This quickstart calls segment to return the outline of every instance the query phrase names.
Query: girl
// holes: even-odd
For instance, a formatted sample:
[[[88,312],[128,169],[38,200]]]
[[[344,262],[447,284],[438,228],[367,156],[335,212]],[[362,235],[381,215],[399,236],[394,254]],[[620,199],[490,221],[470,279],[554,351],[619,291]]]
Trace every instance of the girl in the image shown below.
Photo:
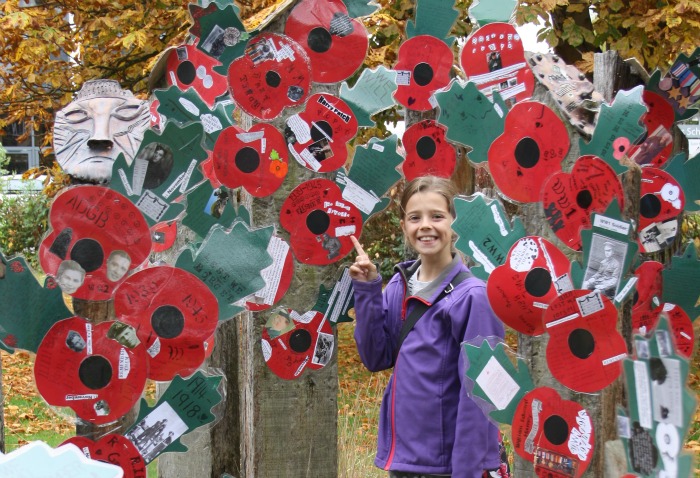
[[[401,200],[401,225],[406,241],[418,252],[419,260],[400,263],[383,294],[381,277],[355,237],[351,237],[359,256],[349,270],[353,280],[356,318],[355,338],[361,359],[370,372],[394,368],[381,405],[376,466],[389,471],[389,477],[430,477],[481,478],[484,473],[500,468],[498,430],[467,395],[463,382],[465,369],[460,343],[477,337],[504,336],[504,328],[489,306],[483,282],[469,274],[459,255],[454,252],[451,224],[455,217],[453,201],[454,187],[449,180],[428,176],[416,178],[406,185]],[[428,306],[400,346],[399,340],[405,320],[419,302]]]

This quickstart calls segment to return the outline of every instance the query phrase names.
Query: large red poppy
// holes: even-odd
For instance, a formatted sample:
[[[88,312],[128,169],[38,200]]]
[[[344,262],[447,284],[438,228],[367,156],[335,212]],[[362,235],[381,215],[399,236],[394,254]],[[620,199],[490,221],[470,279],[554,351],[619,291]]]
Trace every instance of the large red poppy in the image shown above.
[[[97,324],[93,324],[79,317],[73,317],[57,322],[47,333],[38,349],[34,367],[34,376],[38,391],[50,405],[71,407],[80,418],[99,425],[114,422],[128,412],[136,403],[144,390],[148,371],[146,349],[140,344],[132,348],[123,347],[114,340],[107,337],[107,332],[114,323],[110,321]]]
[[[216,177],[221,183],[230,188],[242,187],[253,196],[258,197],[268,196],[278,189],[286,177],[288,166],[288,158],[287,144],[283,135],[272,125],[265,123],[257,123],[247,131],[234,126],[224,129],[219,136],[214,147],[213,158]]]
[[[302,47],[295,41],[283,35],[271,33],[263,33],[250,39],[243,56],[233,61],[229,67],[228,74],[229,90],[233,99],[245,112],[256,118],[265,121],[274,119],[287,107],[302,104],[309,94],[311,75],[309,59]]]
[[[441,40],[435,37],[427,35],[419,35],[402,43],[399,49],[397,62],[395,66],[397,87],[394,97],[400,104],[411,110],[426,111],[433,109],[437,105],[433,103],[431,99],[435,91],[448,85],[453,62],[453,54],[450,48]]]
[[[647,253],[656,252],[672,245],[679,231],[679,217],[683,212],[685,205],[685,197],[684,192],[677,180],[667,172],[653,167],[644,167],[642,171],[638,241],[642,251]]]
[[[39,250],[39,257],[42,268],[48,274],[55,277],[58,284],[67,293],[76,298],[88,300],[107,300],[111,298],[114,290],[126,277],[128,272],[138,267],[147,259],[152,247],[150,230],[147,222],[137,207],[122,195],[110,189],[99,186],[76,186],[65,190],[54,200],[50,212],[51,233],[42,241]],[[83,280],[69,285],[60,278],[66,273],[77,280],[82,274]],[[71,292],[79,282],[83,282],[75,292]]]
[[[554,111],[542,103],[531,101],[525,101],[515,105],[506,115],[504,132],[492,144],[488,152],[488,160],[489,170],[501,193],[511,200],[525,203],[536,202],[540,200],[543,183],[549,176],[562,170],[561,163],[570,148],[569,136],[566,127]]]
[[[216,99],[226,93],[228,85],[226,77],[214,71],[213,68],[222,64],[192,44],[186,44],[169,49],[166,66],[165,77],[168,85],[176,85],[182,92],[192,87],[202,99],[211,107],[216,103]]]
[[[362,65],[367,52],[369,35],[361,22],[349,16],[347,8],[342,0],[302,0],[293,9],[285,25],[285,34],[299,43],[307,53],[311,61],[312,81],[320,83],[336,83],[347,79]]]
[[[408,182],[417,177],[430,175],[448,178],[453,174],[456,166],[456,154],[454,146],[446,140],[446,128],[442,125],[433,120],[423,120],[413,124],[406,129],[402,137],[402,143],[406,153],[406,157],[402,165],[404,176]]]

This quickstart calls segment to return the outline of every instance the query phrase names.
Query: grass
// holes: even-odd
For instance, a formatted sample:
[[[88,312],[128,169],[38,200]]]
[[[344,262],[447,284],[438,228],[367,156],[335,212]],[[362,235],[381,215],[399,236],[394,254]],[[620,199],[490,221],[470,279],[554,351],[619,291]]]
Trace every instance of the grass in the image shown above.
[[[368,478],[385,477],[386,473],[375,467],[373,462],[376,448],[376,434],[378,427],[378,414],[382,396],[391,372],[370,373],[362,365],[356,350],[353,338],[354,324],[345,323],[338,326],[338,368],[339,372],[338,417],[338,478],[355,478],[360,476]],[[20,351],[13,355],[2,352],[3,389],[4,401],[6,453],[11,451],[31,441],[41,440],[55,447],[74,434],[74,426],[70,416],[63,414],[65,409],[57,410],[48,407],[36,392],[31,371],[33,364],[32,355]],[[700,409],[695,415],[684,448],[698,457],[700,453]],[[700,354],[696,352],[692,360],[688,385],[696,394],[700,388]],[[148,466],[148,478],[157,478],[156,461]],[[695,477],[700,478],[700,464],[696,462]],[[506,436],[506,447],[510,447]]]

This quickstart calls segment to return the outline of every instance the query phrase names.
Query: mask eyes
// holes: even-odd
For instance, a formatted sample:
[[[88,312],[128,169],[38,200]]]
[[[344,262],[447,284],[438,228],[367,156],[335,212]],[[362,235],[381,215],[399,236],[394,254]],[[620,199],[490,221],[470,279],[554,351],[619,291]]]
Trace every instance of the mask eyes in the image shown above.
[[[141,105],[124,105],[115,109],[112,116],[120,120],[125,121],[130,121],[135,119],[141,114],[143,109]]]
[[[64,115],[66,121],[71,124],[76,124],[81,123],[85,121],[90,118],[90,117],[86,110],[80,108],[76,108],[78,109],[73,109],[65,112]]]

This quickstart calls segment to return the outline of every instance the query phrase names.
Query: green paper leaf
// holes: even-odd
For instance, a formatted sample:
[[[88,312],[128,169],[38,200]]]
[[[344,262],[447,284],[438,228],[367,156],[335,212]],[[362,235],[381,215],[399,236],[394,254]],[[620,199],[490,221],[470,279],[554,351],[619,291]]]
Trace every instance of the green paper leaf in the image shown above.
[[[155,405],[151,408],[144,398],[141,402],[139,413],[134,425],[125,434],[143,454],[144,450],[138,437],[149,428],[162,424],[163,430],[160,434],[161,438],[167,437],[169,432],[174,432],[170,437],[172,441],[158,453],[187,451],[187,447],[182,444],[180,440],[181,436],[214,421],[216,417],[212,412],[213,408],[222,402],[223,398],[218,389],[222,380],[223,376],[207,376],[200,371],[196,371],[193,375],[186,379],[176,376]],[[157,455],[144,455],[148,462],[152,461]]]
[[[185,206],[174,201],[204,179],[199,166],[207,157],[207,153],[201,146],[203,131],[201,124],[195,122],[183,128],[172,122],[168,122],[161,136],[151,130],[146,131],[138,153],[131,165],[127,164],[123,156],[119,156],[114,164],[110,188],[130,199],[143,213],[149,225],[174,220],[183,212]],[[155,153],[159,148],[165,150],[165,155],[160,163],[162,167],[154,168],[152,176],[151,169]]]
[[[368,69],[363,70],[355,85],[351,89],[346,82],[342,82],[339,96],[351,108],[357,119],[359,127],[372,127],[376,124],[370,117],[375,114],[391,107],[395,104],[393,94],[396,90],[396,72],[383,66],[372,70]]]
[[[198,25],[200,34],[197,48],[218,60],[222,64],[213,68],[216,73],[227,75],[230,64],[235,60],[243,55],[248,41],[252,37],[257,35],[258,31],[247,32],[232,2],[225,7],[217,2],[217,9],[211,8],[210,4],[206,9],[206,13],[199,17]],[[237,33],[232,40],[224,39],[224,33],[228,30]],[[197,14],[191,5],[191,12],[194,19]]]
[[[691,212],[696,212],[700,211],[700,184],[697,180],[700,176],[700,153],[686,162],[686,153],[678,153],[669,161],[664,169],[676,179],[681,187],[685,196],[685,210]]]
[[[43,288],[37,281],[25,259],[21,256],[8,259],[0,252],[0,312],[0,348],[12,354],[15,349],[21,349],[36,353],[39,345],[50,328],[58,321],[73,316],[72,312],[65,306],[61,289],[56,285],[53,278],[47,278]]]
[[[233,304],[266,286],[260,271],[271,264],[273,260],[266,249],[274,231],[272,226],[251,231],[244,223],[237,222],[228,234],[221,226],[215,225],[196,252],[185,250],[177,259],[175,265],[194,274],[207,285],[219,300],[219,321],[227,320],[244,309]]]
[[[506,351],[507,346],[503,342],[499,342],[493,348],[485,338],[479,346],[465,342],[463,346],[468,362],[466,374],[473,384],[472,393],[493,406],[494,410],[489,412],[490,417],[498,423],[508,424],[512,423],[515,410],[521,399],[530,391],[535,388],[527,366],[524,360],[518,358],[516,367],[511,360]],[[515,355],[509,350],[510,354]]]
[[[455,79],[448,90],[436,93],[435,98],[441,109],[437,121],[448,128],[446,136],[448,140],[473,148],[468,154],[469,160],[478,165],[488,160],[488,150],[495,139],[503,133],[507,109],[498,94],[494,93],[494,104],[471,82],[464,84]]]
[[[326,288],[323,284],[320,285],[319,292],[316,303],[311,310],[321,312],[332,326],[340,322],[352,322],[353,319],[349,316],[349,310],[354,307],[354,297],[351,279],[349,274],[349,270],[346,266],[342,271],[338,280],[331,289]]]
[[[458,15],[458,11],[454,9],[454,1],[438,0],[421,0],[416,2],[415,13],[415,19],[406,23],[406,32],[407,38],[412,38],[419,35],[429,35],[443,40],[449,47],[454,43],[454,37],[448,37],[450,31]]]
[[[382,7],[373,0],[343,0],[346,6],[348,13],[351,18],[357,18],[371,15]]]
[[[176,86],[172,86],[167,89],[156,90],[154,93],[159,102],[157,112],[166,117],[167,121],[173,121],[182,126],[192,123],[201,123],[204,130],[203,141],[203,147],[208,151],[212,151],[217,138],[224,129],[234,124],[232,115],[235,105],[231,100],[224,101],[216,103],[215,108],[211,110],[194,88],[188,88],[184,93]]]
[[[455,245],[459,250],[482,265],[481,267],[471,267],[471,273],[485,281],[492,271],[500,265],[504,264],[510,249],[516,241],[525,236],[525,228],[519,218],[514,218],[512,227],[501,203],[494,199],[487,199],[482,193],[477,193],[467,198],[463,197],[455,197],[455,208],[457,216],[451,227],[459,237]]]
[[[636,241],[632,237],[634,230],[631,223],[622,219],[617,200],[613,200],[604,214],[593,213],[591,219],[592,228],[581,231],[583,249],[583,263],[573,262],[571,271],[573,284],[576,288],[583,289],[599,290],[610,298],[615,300],[615,304],[619,306],[623,299],[628,295],[629,291],[623,291],[620,286],[635,260],[639,247]],[[612,258],[607,258],[605,254],[605,246],[609,242],[612,249]],[[619,292],[620,296],[616,297]]]
[[[479,26],[483,26],[487,24],[496,22],[509,23],[517,6],[517,0],[475,0],[469,8],[469,15],[474,19]]]
[[[587,155],[594,155],[604,160],[620,175],[628,169],[614,155],[622,156],[617,148],[629,148],[639,137],[645,133],[645,128],[641,122],[641,117],[648,111],[642,99],[644,87],[641,85],[628,91],[622,90],[617,93],[612,105],[602,104],[597,123],[590,142],[586,143],[582,137],[579,141],[580,149],[580,156]]]
[[[690,242],[682,256],[672,256],[670,268],[664,269],[662,273],[663,283],[662,301],[666,303],[672,303],[678,305],[686,312],[693,322],[700,316],[700,307],[698,303],[700,296],[697,286],[700,282],[700,266],[698,263],[698,255],[693,242]]]
[[[697,403],[694,394],[687,386],[690,368],[688,360],[678,354],[673,344],[673,331],[666,316],[662,314],[655,330],[644,336],[635,336],[636,359],[628,358],[623,361],[624,378],[627,391],[627,410],[618,409],[618,427],[623,444],[627,451],[630,471],[636,461],[637,471],[641,476],[664,476],[661,470],[667,471],[667,476],[691,476],[692,455],[683,450],[682,444],[691,424]],[[647,458],[651,446],[658,450],[658,459],[655,463]],[[636,460],[632,459],[632,449],[641,450],[641,457]]]
[[[214,189],[209,181],[204,181],[187,195],[187,213],[182,220],[182,224],[190,228],[200,237],[205,237],[213,226],[220,225],[227,229],[237,220],[241,220],[247,224],[250,224],[250,216],[246,208],[240,205],[236,210],[233,204],[232,196],[233,192],[224,186]]]

